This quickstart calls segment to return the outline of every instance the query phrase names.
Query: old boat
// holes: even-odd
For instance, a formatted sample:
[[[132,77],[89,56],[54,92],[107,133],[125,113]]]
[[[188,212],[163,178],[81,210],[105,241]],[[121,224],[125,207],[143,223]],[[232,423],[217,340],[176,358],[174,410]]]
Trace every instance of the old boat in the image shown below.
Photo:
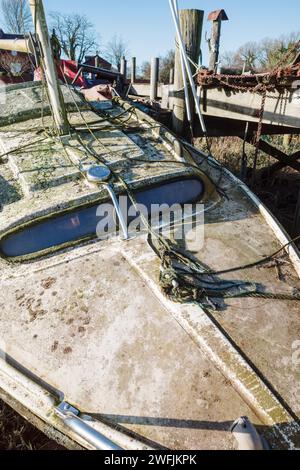
[[[296,449],[300,446],[299,339],[300,260],[297,249],[274,218],[248,188],[215,161],[174,136],[170,131],[128,103],[116,98],[102,109],[86,102],[80,94],[66,86],[61,86],[70,126],[67,134],[59,136],[55,130],[56,118],[50,111],[44,84],[15,85],[1,91],[0,134],[1,157],[0,166],[0,324],[1,328],[0,397],[45,433],[70,449],[252,449],[275,448]],[[146,207],[164,204],[182,206],[188,203],[192,210],[186,220],[179,210],[167,237],[164,222],[158,218],[155,225],[143,215],[140,228],[130,234],[120,196],[124,196],[130,209],[141,203]],[[99,223],[109,205],[120,232],[102,238]],[[198,217],[199,203],[204,217]]]
[[[299,338],[299,282],[300,266],[298,253],[274,218],[244,185],[212,159],[177,139],[164,127],[120,99],[114,99],[110,109],[96,113],[78,94],[62,86],[72,132],[68,138],[51,135],[53,120],[48,106],[43,107],[42,118],[43,84],[27,84],[8,87],[0,119],[0,138],[2,153],[0,168],[1,200],[0,227],[1,270],[0,315],[1,332],[0,397],[43,431],[68,447],[97,448],[93,430],[125,449],[157,448],[186,449],[233,449],[237,444],[229,429],[239,416],[248,416],[272,448],[294,448],[299,446],[299,367],[295,347]],[[86,176],[89,169],[99,167],[99,157],[113,173],[110,183],[113,194],[126,194],[125,186],[140,201],[183,203],[199,200],[205,206],[205,244],[190,252],[188,232],[181,244],[180,255],[220,273],[210,278],[215,286],[207,302],[189,298],[175,302],[182,282],[186,293],[190,281],[179,275],[167,289],[162,288],[162,273],[166,263],[143,231],[125,241],[123,236],[113,235],[104,241],[96,238],[96,213],[100,205],[111,200],[106,186],[90,182]],[[228,280],[242,289],[240,295],[219,296],[215,291],[222,286],[226,291]],[[250,282],[260,286],[260,292],[275,294],[247,297],[245,290]],[[193,263],[185,273],[185,278],[197,277]],[[186,266],[185,258],[177,263]]]

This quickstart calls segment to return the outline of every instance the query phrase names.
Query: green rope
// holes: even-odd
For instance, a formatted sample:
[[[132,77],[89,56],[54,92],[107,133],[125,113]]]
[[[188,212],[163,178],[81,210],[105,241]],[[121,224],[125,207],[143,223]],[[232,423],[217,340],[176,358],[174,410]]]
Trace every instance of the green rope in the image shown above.
[[[204,307],[215,308],[213,301],[214,299],[247,298],[256,298],[274,300],[300,301],[300,292],[288,293],[278,293],[266,292],[263,286],[259,283],[244,281],[228,281],[217,278],[216,274],[209,270],[199,261],[194,259],[186,252],[175,246],[170,240],[165,240],[164,246],[153,243],[153,239],[150,235],[147,240],[161,261],[161,268],[159,281],[163,293],[171,300],[178,303],[187,303],[196,302],[200,304]],[[223,271],[226,273],[238,271],[251,267],[265,263],[273,257],[268,257],[250,265]],[[285,247],[275,254],[279,254]]]

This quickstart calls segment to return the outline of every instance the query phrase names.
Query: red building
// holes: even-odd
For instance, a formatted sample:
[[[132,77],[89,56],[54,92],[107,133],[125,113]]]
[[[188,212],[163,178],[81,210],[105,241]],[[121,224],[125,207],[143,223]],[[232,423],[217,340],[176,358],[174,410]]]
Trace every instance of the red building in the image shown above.
[[[94,55],[96,56],[85,56],[85,60],[84,65],[88,65],[90,66],[97,67],[109,70],[113,69],[112,68],[112,64],[111,64],[107,61],[98,55]]]

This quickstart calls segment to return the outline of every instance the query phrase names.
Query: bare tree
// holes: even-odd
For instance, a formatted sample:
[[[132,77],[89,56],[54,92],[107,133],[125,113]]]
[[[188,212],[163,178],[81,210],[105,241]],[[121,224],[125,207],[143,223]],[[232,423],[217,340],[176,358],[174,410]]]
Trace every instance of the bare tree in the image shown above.
[[[151,72],[151,65],[149,61],[144,61],[141,67],[141,79],[146,80],[150,80]]]
[[[234,68],[235,66],[235,60],[236,56],[235,52],[231,51],[227,51],[222,55],[221,60],[222,67],[229,68],[227,69]]]
[[[300,32],[295,32],[288,35],[282,36],[276,39],[272,39],[268,38],[264,39],[259,42],[249,42],[240,47],[236,52],[228,52],[223,55],[222,59],[222,63],[225,67],[243,70],[244,66],[248,69],[264,72],[272,70],[278,66],[286,66],[290,64],[296,56],[298,51],[300,51],[300,46],[296,47],[300,38]]]
[[[54,30],[59,41],[62,49],[66,56],[71,60],[82,62],[87,54],[92,52],[96,52],[99,47],[99,42],[100,38],[97,35],[92,24],[85,15],[72,14],[67,15],[56,12],[52,12],[50,15],[51,19],[51,25]]]
[[[255,70],[255,69],[258,64],[260,53],[260,49],[259,45],[255,42],[248,42],[239,48],[237,52],[236,62],[240,62],[243,63],[246,69]]]
[[[159,73],[160,77],[160,81],[163,83],[169,83],[170,75],[170,70],[175,67],[175,51],[170,49],[164,57],[160,57],[160,69]],[[144,80],[150,80],[151,72],[151,63],[148,61],[144,61],[141,67],[141,78]]]
[[[127,56],[129,54],[128,45],[122,38],[121,36],[114,35],[112,38],[107,44],[106,47],[106,56],[109,61],[120,71],[121,63],[122,58]]]
[[[27,0],[1,0],[1,11],[4,23],[4,27],[6,28],[6,32],[18,34],[24,34],[24,32],[28,32],[32,27],[32,20],[28,2]]]
[[[166,57],[161,58],[160,77],[160,81],[163,83],[169,83],[170,75],[170,70],[175,68],[175,51],[173,50],[169,50],[165,56]]]
[[[267,38],[261,41],[260,45],[261,49],[260,66],[262,70],[267,70],[274,69],[279,63],[282,67],[290,64],[294,58],[292,52],[294,50],[295,46],[300,39],[300,32],[296,33],[295,32],[288,35],[282,36],[277,39],[271,39]],[[294,51],[294,56],[296,56],[297,50]],[[300,49],[298,46],[298,52]],[[288,52],[291,51],[291,54]]]

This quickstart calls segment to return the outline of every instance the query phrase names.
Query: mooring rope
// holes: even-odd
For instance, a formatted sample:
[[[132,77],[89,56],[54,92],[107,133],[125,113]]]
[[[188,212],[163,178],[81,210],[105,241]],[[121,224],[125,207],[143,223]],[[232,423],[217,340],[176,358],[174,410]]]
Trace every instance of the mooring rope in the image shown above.
[[[153,238],[149,234],[148,242],[161,261],[161,266],[159,282],[162,290],[168,298],[178,303],[185,303],[196,302],[205,307],[214,307],[213,299],[256,298],[271,300],[277,300],[300,301],[300,291],[290,293],[278,292],[280,293],[267,292],[264,287],[259,283],[246,281],[222,280],[216,277],[222,274],[227,274],[252,268],[265,264],[279,254],[291,244],[300,239],[300,236],[272,255],[245,266],[241,266],[218,272],[214,272],[206,267],[198,260],[193,259],[187,251],[183,251],[172,242],[165,239],[164,245],[155,243]]]

